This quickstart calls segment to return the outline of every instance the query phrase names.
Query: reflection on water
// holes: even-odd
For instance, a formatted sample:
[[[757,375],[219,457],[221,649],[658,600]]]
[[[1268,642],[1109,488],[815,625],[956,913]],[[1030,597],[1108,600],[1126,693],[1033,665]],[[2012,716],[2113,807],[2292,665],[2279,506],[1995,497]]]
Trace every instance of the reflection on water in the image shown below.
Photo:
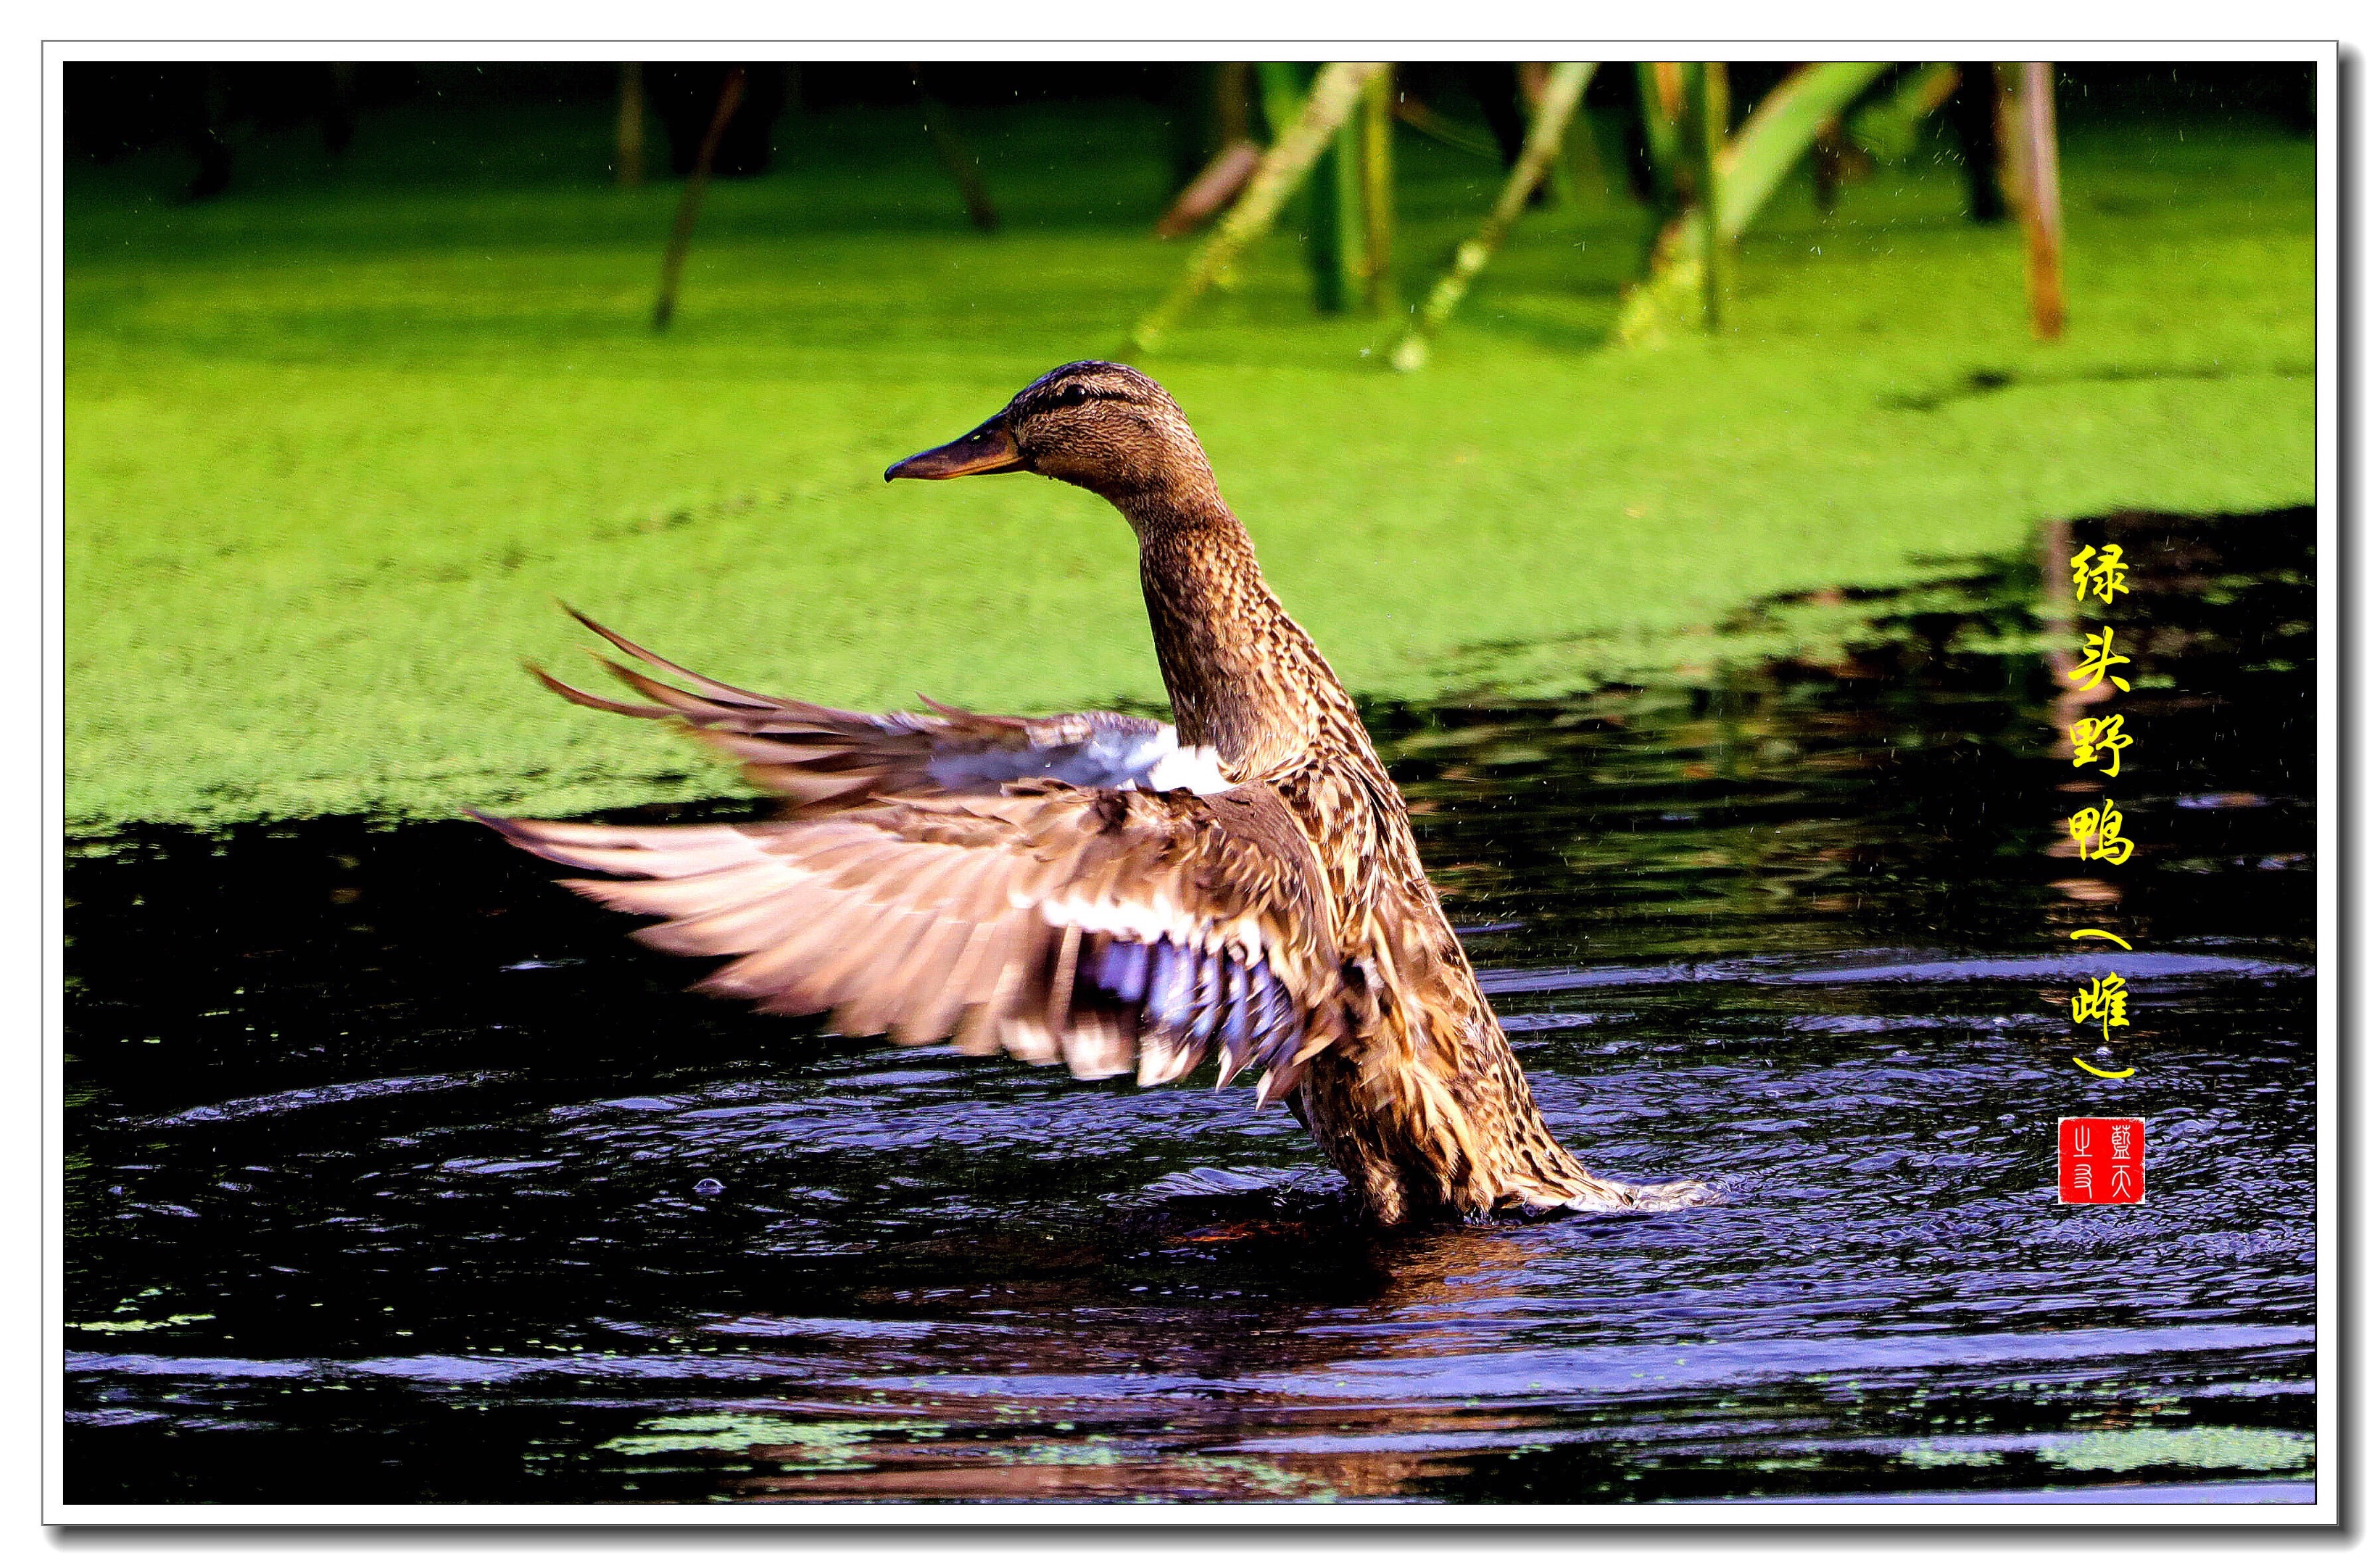
[[[1722,637],[1708,673],[1572,699],[1371,714],[1552,1123],[1600,1172],[1722,1177],[1730,1200],[1683,1214],[1372,1233],[1347,1223],[1320,1158],[1282,1110],[1252,1114],[1245,1094],[1075,1085],[1046,1070],[832,1039],[680,994],[689,977],[476,829],[330,821],[127,834],[71,864],[68,1498],[77,1501],[523,1502],[658,1499],[1624,1500],[1893,1499],[2309,1500],[2313,1419],[2312,516],[2124,518],[2074,525],[2075,539],[2121,541],[2142,568],[2114,617],[2137,662],[2120,795],[2140,851],[2120,868],[2076,861],[2060,823],[2090,791],[2049,741],[2055,693],[2036,633],[2037,563],[1977,563],[1908,594],[1756,606],[1748,619],[1828,610],[1861,620],[1838,662],[1730,662]],[[2053,1200],[2055,1119],[2083,1112],[2148,1120],[2151,1203],[2062,1210]],[[2080,1073],[2064,997],[2086,969],[2129,977],[2136,1025],[2110,1046],[2129,1082]],[[2078,959],[2066,932],[2087,924],[2126,934],[2131,957]]]

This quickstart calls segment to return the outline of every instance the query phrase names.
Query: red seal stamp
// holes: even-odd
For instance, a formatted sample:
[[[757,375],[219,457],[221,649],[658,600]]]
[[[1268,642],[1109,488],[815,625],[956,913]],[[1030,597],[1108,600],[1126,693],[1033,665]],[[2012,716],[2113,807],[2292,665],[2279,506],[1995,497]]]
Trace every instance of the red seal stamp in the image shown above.
[[[2064,1204],[2139,1204],[2145,1197],[2145,1127],[2143,1120],[2071,1117],[2058,1121],[2058,1200]]]

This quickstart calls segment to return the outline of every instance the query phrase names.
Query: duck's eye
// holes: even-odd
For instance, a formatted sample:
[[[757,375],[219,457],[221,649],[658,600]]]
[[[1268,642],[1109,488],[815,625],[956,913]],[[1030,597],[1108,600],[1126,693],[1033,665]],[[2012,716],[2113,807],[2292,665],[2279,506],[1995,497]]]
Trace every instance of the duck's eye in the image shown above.
[[[1078,383],[1062,387],[1057,399],[1062,406],[1072,406],[1078,405],[1087,400],[1092,394],[1087,386]]]

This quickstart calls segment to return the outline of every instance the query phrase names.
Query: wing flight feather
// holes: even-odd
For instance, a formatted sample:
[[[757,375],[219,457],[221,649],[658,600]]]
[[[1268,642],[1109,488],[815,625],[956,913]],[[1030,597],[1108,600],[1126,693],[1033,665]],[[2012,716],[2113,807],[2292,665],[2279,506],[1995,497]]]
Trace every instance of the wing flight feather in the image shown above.
[[[1211,752],[1181,747],[1172,724],[1101,710],[1035,719],[976,713],[925,699],[929,713],[868,714],[753,692],[698,675],[573,610],[577,619],[627,657],[684,683],[686,689],[606,657],[597,662],[646,702],[620,702],[577,689],[532,664],[529,671],[545,687],[578,706],[671,723],[737,759],[753,785],[787,799],[797,813],[830,814],[889,797],[923,797],[940,794],[992,795],[1011,782],[1047,777],[1090,788],[1221,792],[1230,786]]]
[[[1081,1078],[1134,1073],[1143,1085],[1173,1081],[1215,1059],[1219,1084],[1254,1064],[1265,1099],[1286,1095],[1309,1058],[1337,1038],[1336,976],[1317,938],[1330,928],[1319,866],[1276,795],[1259,787],[1216,795],[1089,789],[1049,781],[1010,783],[999,794],[886,800],[826,815],[734,826],[609,827],[480,818],[529,852],[603,877],[564,883],[612,909],[660,918],[638,938],[671,953],[731,958],[699,987],[782,1015],[832,1012],[837,1031],[919,1044],[954,1037],[960,1050],[1063,1063]]]
[[[927,714],[852,712],[729,686],[667,661],[574,610],[582,624],[650,674],[606,657],[598,661],[643,701],[614,701],[531,670],[549,689],[583,707],[672,723],[737,759],[750,781],[788,802],[784,819],[751,825],[619,827],[480,818],[521,847],[595,877],[563,883],[607,907],[661,920],[636,932],[642,942],[675,954],[730,958],[698,987],[781,1015],[832,1012],[838,1031],[1064,1064],[1081,1078],[1135,1073],[1142,1084],[1172,1081],[1216,1058],[1219,1086],[1256,1065],[1261,1099],[1281,1098],[1340,1026],[1336,967],[1323,957],[1329,893],[1312,846],[1269,787],[1233,787],[1208,753],[1180,747],[1171,724],[1104,711],[1034,719],[979,714],[926,700]]]

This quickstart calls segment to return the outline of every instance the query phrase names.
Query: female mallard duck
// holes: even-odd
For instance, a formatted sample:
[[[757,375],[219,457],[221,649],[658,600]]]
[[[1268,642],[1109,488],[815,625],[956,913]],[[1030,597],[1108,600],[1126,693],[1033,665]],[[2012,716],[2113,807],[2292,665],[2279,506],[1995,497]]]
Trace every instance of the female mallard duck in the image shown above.
[[[1175,1081],[1214,1055],[1219,1086],[1254,1067],[1259,1104],[1285,1099],[1378,1221],[1506,1209],[1655,1209],[1688,1206],[1708,1194],[1698,1183],[1641,1187],[1593,1176],[1553,1138],[1422,866],[1405,808],[1342,686],[1263,581],[1248,533],[1221,500],[1200,444],[1169,395],[1134,369],[1091,360],[1052,370],[968,435],[892,466],[887,480],[1031,471],[1082,486],[1108,499],[1132,524],[1172,724],[1099,711],[1030,721],[934,707],[932,716],[854,714],[702,679],[587,621],[620,650],[691,688],[607,664],[654,706],[609,701],[537,676],[574,703],[675,723],[741,759],[751,781],[790,801],[783,819],[760,824],[626,828],[484,819],[520,846],[566,865],[627,879],[565,883],[613,909],[667,917],[638,938],[669,953],[736,956],[701,987],[784,1015],[832,1011],[837,1031],[1066,1064],[1080,1078],[1136,1072],[1142,1085]]]

